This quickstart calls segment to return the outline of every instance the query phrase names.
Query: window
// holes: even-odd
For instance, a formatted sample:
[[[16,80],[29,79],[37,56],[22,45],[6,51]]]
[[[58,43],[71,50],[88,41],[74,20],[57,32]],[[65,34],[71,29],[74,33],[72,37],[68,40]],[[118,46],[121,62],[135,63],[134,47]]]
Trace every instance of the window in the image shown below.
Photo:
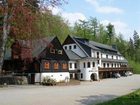
[[[116,68],[116,63],[115,66]]]
[[[67,70],[67,63],[63,63],[62,65],[62,69],[65,70]]]
[[[58,70],[59,66],[59,64],[58,63],[54,63],[54,69],[57,70]]]
[[[75,68],[77,68],[77,63],[74,64]]]
[[[92,67],[95,67],[95,62],[92,62]]]
[[[108,55],[106,55],[107,60],[108,59]]]
[[[90,62],[87,62],[87,67],[90,68]]]
[[[116,65],[119,67],[119,64]]]
[[[83,73],[81,73],[81,78],[83,78]]]
[[[112,66],[113,68],[113,64],[112,62]]]
[[[45,62],[44,65],[45,70],[46,69],[50,69],[50,63],[49,62]]]
[[[102,55],[101,53],[101,57],[102,59]]]
[[[55,53],[55,49],[51,48],[50,49],[50,53],[56,54]]]
[[[72,68],[72,63],[69,63],[70,68]]]
[[[69,50],[70,49],[73,47],[69,46]]]
[[[74,49],[76,49],[76,45],[74,45]]]
[[[104,62],[103,65],[104,69],[106,66],[106,64]]]
[[[66,49],[64,50],[67,50],[67,46],[63,47]]]
[[[99,58],[99,52],[97,52],[97,58]]]
[[[107,63],[107,67],[109,67],[109,63]]]
[[[58,54],[62,55],[63,54],[62,50],[58,50]]]
[[[100,64],[100,63],[98,59],[97,63]]]
[[[116,59],[118,59],[118,56],[116,56]]]
[[[87,67],[86,66],[85,61],[83,64],[83,68]]]

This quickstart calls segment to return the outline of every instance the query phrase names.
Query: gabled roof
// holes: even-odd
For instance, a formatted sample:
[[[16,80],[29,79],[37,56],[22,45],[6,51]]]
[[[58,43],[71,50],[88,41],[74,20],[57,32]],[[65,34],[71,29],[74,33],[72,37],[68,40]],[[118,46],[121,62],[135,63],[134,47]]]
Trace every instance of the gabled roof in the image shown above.
[[[82,58],[83,57],[81,57],[72,51],[70,50],[65,50],[65,51],[68,56],[70,60],[78,60]]]
[[[101,51],[106,53],[111,54],[121,55],[119,51],[118,52],[117,47],[116,49],[111,46],[96,42],[92,41],[87,40],[89,39],[82,38],[75,36],[77,37],[73,36],[70,36],[70,37],[82,46],[83,45],[84,45],[94,50]]]
[[[32,42],[32,49],[33,49],[32,53],[33,57],[35,57],[39,55],[43,50],[45,50],[46,47],[50,45],[51,47],[51,44],[50,44],[55,37],[48,37],[46,38],[34,40]]]
[[[53,39],[57,37],[46,37],[48,38],[36,39],[31,41],[29,40],[18,40],[19,44],[23,47],[30,48],[32,49],[32,56],[35,57],[39,55],[46,47],[50,45],[51,47],[51,44],[50,44],[53,40]],[[5,54],[4,59],[7,60],[11,59],[11,48],[7,48],[5,52]]]
[[[73,41],[76,43],[85,54],[87,57],[91,57],[90,56],[83,48],[78,42],[75,38],[69,35],[68,38],[69,36],[72,40]],[[64,43],[65,43],[65,42],[64,41]]]

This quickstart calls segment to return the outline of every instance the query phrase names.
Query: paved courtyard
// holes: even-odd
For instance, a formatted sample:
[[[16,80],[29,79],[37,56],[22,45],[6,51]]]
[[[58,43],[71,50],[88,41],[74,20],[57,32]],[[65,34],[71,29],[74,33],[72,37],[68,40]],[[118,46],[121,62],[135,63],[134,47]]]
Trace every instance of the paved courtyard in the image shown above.
[[[140,88],[140,75],[135,75],[127,77],[122,77],[118,79],[106,79],[102,80],[99,82],[81,82],[81,85],[69,86],[55,86],[51,87],[45,86],[12,86],[4,88],[0,88],[0,105],[90,105],[91,103],[96,104],[96,103],[111,99],[115,98],[122,95],[129,93],[139,88]]]

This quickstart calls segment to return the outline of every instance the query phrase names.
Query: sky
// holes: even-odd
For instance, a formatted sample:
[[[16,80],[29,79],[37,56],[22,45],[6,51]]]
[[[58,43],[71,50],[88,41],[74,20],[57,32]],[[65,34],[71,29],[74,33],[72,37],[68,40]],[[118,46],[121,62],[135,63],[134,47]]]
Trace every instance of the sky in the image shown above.
[[[52,8],[53,14],[61,14],[61,15],[64,19],[69,21],[70,25],[73,26],[76,21],[81,20],[86,20],[90,18],[91,17],[96,17],[99,21],[101,24],[108,25],[106,24],[111,23],[115,26],[115,30],[117,34],[120,33],[122,33],[125,40],[129,40],[130,36],[132,39],[134,30],[136,30],[139,34],[140,32],[140,0],[67,0],[68,2],[68,4],[63,4],[62,6],[53,8],[53,10]]]

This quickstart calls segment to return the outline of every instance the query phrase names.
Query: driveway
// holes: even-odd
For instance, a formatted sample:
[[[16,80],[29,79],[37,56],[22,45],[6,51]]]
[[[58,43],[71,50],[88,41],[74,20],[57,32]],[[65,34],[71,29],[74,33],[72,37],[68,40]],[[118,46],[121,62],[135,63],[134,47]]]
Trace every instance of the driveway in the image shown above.
[[[92,103],[96,104],[97,103],[107,100],[115,98],[119,96],[127,94],[139,88],[140,88],[140,75],[134,75],[132,76],[127,77],[123,77],[116,79],[105,79],[100,81],[92,82],[81,82],[81,85],[69,86],[55,86],[51,87],[43,86],[12,86],[5,88],[1,88],[0,91],[0,105],[89,105]]]

